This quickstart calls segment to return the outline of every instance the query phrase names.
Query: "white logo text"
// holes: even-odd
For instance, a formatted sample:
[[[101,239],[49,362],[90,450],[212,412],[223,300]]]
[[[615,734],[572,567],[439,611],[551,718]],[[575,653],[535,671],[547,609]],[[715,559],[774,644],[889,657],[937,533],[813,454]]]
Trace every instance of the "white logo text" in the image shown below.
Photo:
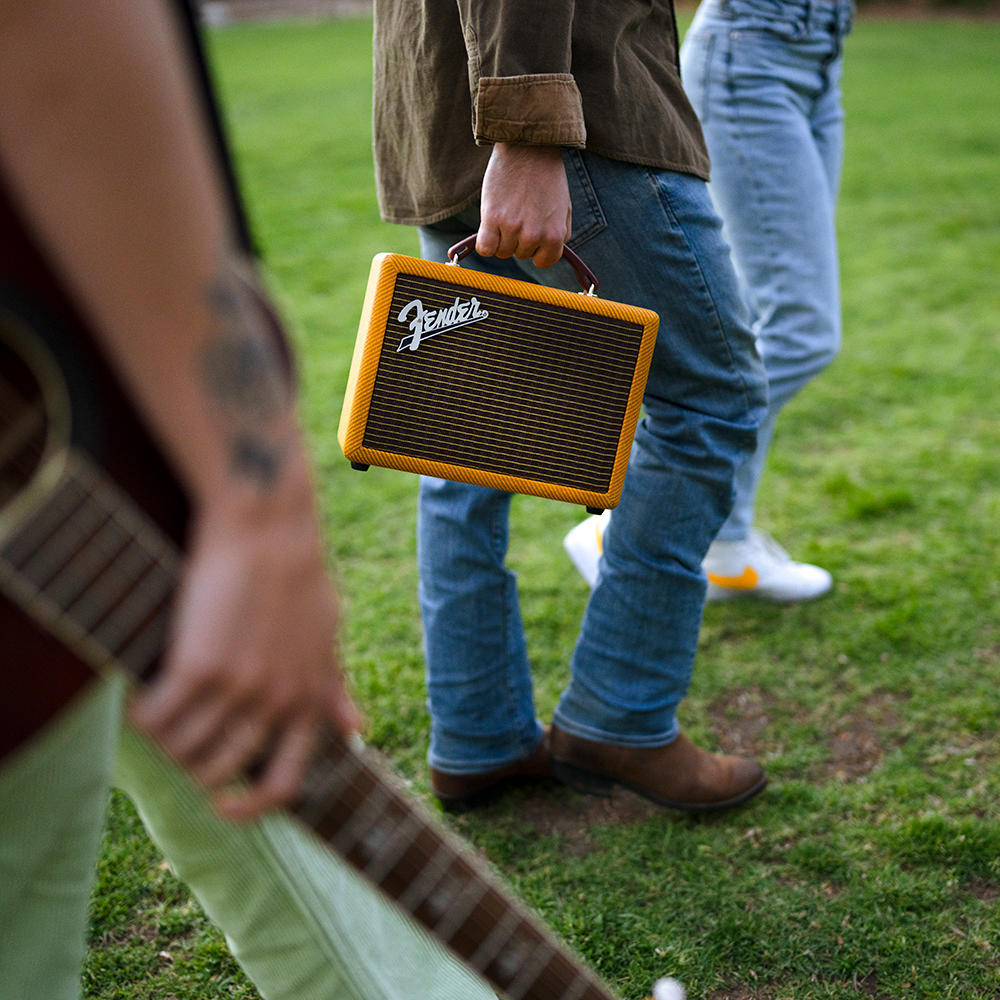
[[[411,333],[402,338],[397,348],[397,353],[407,348],[412,351],[417,350],[422,340],[486,319],[489,315],[475,296],[465,301],[456,296],[453,305],[438,309],[427,309],[420,299],[410,301],[400,311],[397,318],[400,323],[407,323]]]

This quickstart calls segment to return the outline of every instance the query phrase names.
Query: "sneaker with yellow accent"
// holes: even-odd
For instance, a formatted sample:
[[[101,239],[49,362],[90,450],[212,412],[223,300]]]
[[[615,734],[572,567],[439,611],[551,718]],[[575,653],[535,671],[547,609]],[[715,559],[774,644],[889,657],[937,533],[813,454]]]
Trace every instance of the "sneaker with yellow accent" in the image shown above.
[[[717,540],[712,543],[703,564],[708,578],[707,601],[731,600],[742,597],[754,597],[777,602],[790,602],[812,600],[828,592],[832,585],[832,575],[820,567],[794,561],[776,541],[764,532],[752,529],[746,539],[730,541]]]
[[[606,510],[598,515],[592,515],[578,524],[565,536],[563,544],[572,561],[589,586],[593,587],[597,578],[599,561],[602,551],[602,541],[603,533],[610,518],[610,511]]]
[[[704,567],[708,576],[707,601],[731,600],[742,597],[753,597],[778,602],[788,602],[812,600],[828,592],[832,586],[832,576],[821,567],[793,561],[787,552],[766,533],[753,529],[745,540],[713,542],[704,561]],[[602,548],[602,537],[610,516],[610,510],[591,516],[574,527],[565,537],[564,546],[574,564],[589,586],[593,587],[596,581]]]

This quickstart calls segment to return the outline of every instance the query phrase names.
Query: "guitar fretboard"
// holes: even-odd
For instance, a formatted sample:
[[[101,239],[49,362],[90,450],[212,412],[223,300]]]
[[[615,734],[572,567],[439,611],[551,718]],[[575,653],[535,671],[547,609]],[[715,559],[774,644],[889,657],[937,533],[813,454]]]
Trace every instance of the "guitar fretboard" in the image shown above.
[[[332,733],[304,782],[302,797],[293,811],[338,852],[437,938],[511,1000],[613,1000],[610,993],[591,971],[503,886],[484,861],[432,818],[410,796],[370,750],[360,754]]]
[[[0,570],[7,588],[28,613],[98,671],[117,665],[139,680],[150,675],[165,644],[180,557],[166,539],[84,454],[70,451],[61,479],[37,504],[32,512],[0,543]]]

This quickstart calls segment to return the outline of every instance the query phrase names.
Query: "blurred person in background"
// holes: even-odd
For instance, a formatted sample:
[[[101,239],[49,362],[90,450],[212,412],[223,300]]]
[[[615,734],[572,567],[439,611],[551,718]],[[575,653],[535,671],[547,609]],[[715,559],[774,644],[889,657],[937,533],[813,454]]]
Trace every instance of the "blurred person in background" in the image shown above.
[[[821,567],[795,561],[770,535],[755,526],[756,500],[778,416],[785,404],[835,359],[841,343],[841,321],[835,215],[844,141],[841,83],[844,40],[853,22],[853,0],[703,0],[683,41],[680,63],[685,90],[700,120],[711,159],[710,195],[722,218],[767,375],[770,403],[755,450],[737,470],[734,507],[707,552],[708,601],[752,596],[774,601],[808,601],[827,593],[833,577]],[[608,514],[582,521],[565,539],[568,551],[589,584],[594,585]]]

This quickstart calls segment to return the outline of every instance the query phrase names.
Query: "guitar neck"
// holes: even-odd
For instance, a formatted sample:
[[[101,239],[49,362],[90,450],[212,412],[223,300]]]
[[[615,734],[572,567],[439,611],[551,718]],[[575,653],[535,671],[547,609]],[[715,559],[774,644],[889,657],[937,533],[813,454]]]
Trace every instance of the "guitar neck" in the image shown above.
[[[426,813],[370,751],[361,753],[349,747],[341,737],[330,735],[326,751],[317,758],[303,786],[303,797],[292,811],[348,861],[466,963],[512,1000],[614,1000],[606,987],[493,875],[484,861]]]
[[[118,667],[140,681],[153,675],[166,641],[180,559],[174,546],[134,504],[83,452],[66,451],[58,481],[32,504],[30,510],[0,541],[0,577],[8,594],[39,623],[98,673]]]
[[[330,731],[312,763],[292,813],[432,935],[511,1000],[614,1000],[613,994],[492,873],[485,862],[425,811],[371,751],[361,751]],[[141,682],[155,672],[166,637],[181,558],[172,544],[83,453],[69,451],[58,481],[0,541],[0,587],[36,620],[99,673],[119,667]]]

